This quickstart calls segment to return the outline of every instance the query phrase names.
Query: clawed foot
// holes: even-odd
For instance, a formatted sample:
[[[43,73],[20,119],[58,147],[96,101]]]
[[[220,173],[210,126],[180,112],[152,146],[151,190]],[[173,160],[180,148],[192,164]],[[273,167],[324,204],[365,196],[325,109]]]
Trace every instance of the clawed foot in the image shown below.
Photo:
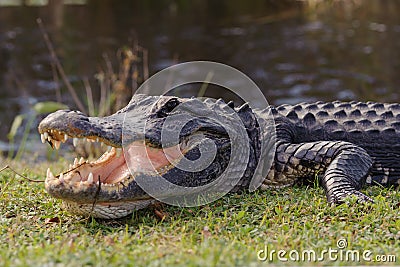
[[[328,197],[328,201],[329,203],[340,204],[344,203],[349,202],[349,198],[356,198],[356,202],[359,203],[371,203],[375,202],[371,198],[356,190],[350,191],[341,190],[339,191],[333,192],[332,194],[327,196]]]

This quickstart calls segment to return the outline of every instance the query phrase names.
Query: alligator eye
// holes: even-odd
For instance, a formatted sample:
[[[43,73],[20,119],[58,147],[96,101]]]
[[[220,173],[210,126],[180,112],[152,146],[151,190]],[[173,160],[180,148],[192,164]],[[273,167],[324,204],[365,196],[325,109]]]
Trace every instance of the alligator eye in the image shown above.
[[[177,98],[173,98],[171,99],[165,103],[164,108],[163,106],[164,112],[170,113],[168,112],[172,112],[174,108],[178,106],[180,103],[178,99]]]
[[[181,103],[178,98],[171,98],[166,102],[160,105],[157,112],[157,116],[163,118],[161,117],[166,117]]]

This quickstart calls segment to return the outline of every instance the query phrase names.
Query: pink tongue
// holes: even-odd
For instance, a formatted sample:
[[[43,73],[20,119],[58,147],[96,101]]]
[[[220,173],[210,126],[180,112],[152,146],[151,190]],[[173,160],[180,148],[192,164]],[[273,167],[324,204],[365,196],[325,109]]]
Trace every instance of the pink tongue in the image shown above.
[[[129,169],[128,169],[126,164],[124,164],[120,166],[112,171],[105,180],[104,182],[109,183],[115,183],[130,175]]]
[[[129,172],[123,156],[122,155],[119,157],[115,156],[111,161],[102,167],[95,170],[93,172],[94,179],[97,180],[99,175],[102,179],[102,183],[114,183],[124,178],[126,176],[120,176],[124,173]]]
[[[175,146],[163,149],[152,148],[146,147],[142,141],[138,141],[131,144],[128,148],[127,153],[125,152],[126,160],[129,164],[130,169],[134,172],[139,171],[153,171],[162,167],[171,164],[167,158],[164,153],[167,153],[171,160],[179,158],[180,154],[179,146]]]
[[[93,174],[96,180],[99,175],[106,178],[101,180],[104,183],[116,183],[129,175],[130,171],[135,172],[153,172],[161,167],[171,164],[164,153],[167,153],[170,159],[177,159],[181,154],[178,146],[170,147],[163,150],[162,149],[150,148],[145,146],[141,140],[133,143],[126,148],[123,155],[113,158],[106,166],[108,167],[101,168],[93,171]],[[127,166],[126,162],[130,163]]]

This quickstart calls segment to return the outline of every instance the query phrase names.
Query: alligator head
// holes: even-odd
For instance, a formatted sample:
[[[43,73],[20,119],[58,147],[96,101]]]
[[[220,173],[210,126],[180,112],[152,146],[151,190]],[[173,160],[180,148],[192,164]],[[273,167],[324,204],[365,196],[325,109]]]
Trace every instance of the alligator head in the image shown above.
[[[237,166],[229,175],[228,181],[218,187],[231,186],[228,190],[247,187],[257,166],[260,155],[260,128],[254,113],[247,104],[235,109],[232,103],[227,104],[221,100],[216,101],[211,99],[181,98],[166,96],[156,96],[134,95],[129,104],[123,109],[108,117],[88,117],[77,111],[61,110],[51,114],[42,120],[38,128],[43,142],[47,141],[52,147],[58,149],[60,145],[71,139],[75,145],[79,138],[94,142],[101,142],[112,147],[97,160],[90,162],[82,159],[71,164],[69,169],[57,175],[48,170],[45,185],[47,192],[52,196],[63,200],[64,207],[72,213],[103,218],[118,218],[128,215],[134,210],[146,207],[157,200],[174,196],[176,192],[160,183],[157,179],[161,176],[173,185],[189,188],[209,185],[225,172],[232,156],[232,147],[244,139],[250,147],[247,154],[238,149],[240,157],[235,162],[244,162],[244,167]],[[214,150],[212,159],[204,168],[188,165],[186,169],[179,166],[183,161],[196,162],[208,150],[201,147],[208,147],[210,139],[213,143]],[[143,184],[153,187],[157,197],[142,189]],[[242,134],[237,130],[240,125],[244,126],[245,139],[236,138]],[[221,115],[215,120],[216,112]],[[167,129],[166,134],[161,131]],[[182,118],[187,120],[182,123]]]

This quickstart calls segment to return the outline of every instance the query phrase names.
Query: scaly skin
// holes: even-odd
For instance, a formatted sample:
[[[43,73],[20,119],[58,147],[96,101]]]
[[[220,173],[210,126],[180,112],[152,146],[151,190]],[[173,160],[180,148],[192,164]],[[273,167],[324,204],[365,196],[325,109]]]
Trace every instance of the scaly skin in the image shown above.
[[[338,203],[345,201],[347,196],[356,196],[360,202],[373,201],[359,191],[364,184],[370,185],[376,183],[386,186],[400,185],[400,104],[361,103],[357,102],[345,103],[339,102],[325,103],[319,102],[311,104],[284,105],[263,112],[270,112],[276,127],[276,146],[274,161],[261,185],[260,189],[277,188],[292,185],[297,182],[314,181],[316,176],[324,188],[329,202]],[[199,147],[205,141],[195,137],[201,134],[215,142],[217,149],[215,160],[205,169],[194,174],[177,168],[160,160],[158,169],[168,181],[178,185],[191,187],[205,185],[215,180],[228,165],[232,144],[226,130],[209,118],[218,109],[233,113],[225,117],[226,122],[223,126],[232,125],[232,132],[239,122],[246,126],[250,148],[246,170],[241,176],[233,191],[243,190],[248,188],[257,164],[263,156],[260,147],[260,141],[275,141],[267,131],[262,131],[256,112],[246,105],[233,109],[232,103],[226,104],[222,101],[200,101],[196,99],[183,99],[172,97],[155,97],[140,95],[135,95],[126,107],[112,116],[101,118],[87,117],[80,112],[68,111],[58,111],[45,118],[38,127],[44,141],[48,140],[53,147],[59,147],[59,143],[71,138],[86,138],[103,142],[115,148],[129,147],[142,141],[142,148],[152,147],[154,155],[158,157],[161,146],[161,130],[166,118],[179,106],[187,105],[183,112],[197,118],[185,125],[179,137],[182,152],[187,159],[195,159],[200,156]],[[45,189],[53,196],[62,199],[67,209],[74,213],[103,218],[116,218],[125,216],[134,210],[145,207],[156,201],[137,185],[137,178],[143,178],[151,184],[155,175],[139,168],[132,173],[126,172],[126,168],[118,167],[122,174],[118,175],[108,175],[109,170],[130,158],[118,157],[114,150],[104,156],[102,161],[93,163],[77,162],[72,169],[55,176],[48,170]],[[124,116],[128,112],[134,119],[133,126],[122,128]],[[148,130],[144,134],[142,125],[145,121]],[[168,188],[159,188],[161,192],[168,192]]]

